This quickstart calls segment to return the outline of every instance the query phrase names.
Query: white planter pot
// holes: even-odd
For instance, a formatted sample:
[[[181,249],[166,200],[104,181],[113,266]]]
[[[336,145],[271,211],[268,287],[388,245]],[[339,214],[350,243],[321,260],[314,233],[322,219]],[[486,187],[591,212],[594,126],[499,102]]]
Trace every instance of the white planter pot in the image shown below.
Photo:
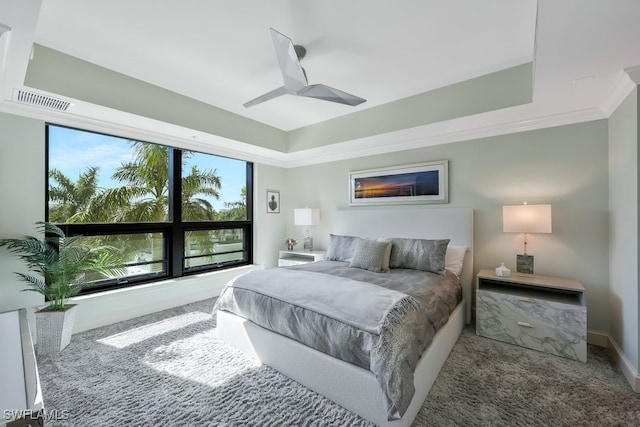
[[[36,350],[39,355],[49,354],[57,354],[67,346],[70,342],[76,314],[78,307],[77,305],[70,305],[68,309],[64,311],[38,311],[35,313],[36,317],[36,329],[37,343]]]

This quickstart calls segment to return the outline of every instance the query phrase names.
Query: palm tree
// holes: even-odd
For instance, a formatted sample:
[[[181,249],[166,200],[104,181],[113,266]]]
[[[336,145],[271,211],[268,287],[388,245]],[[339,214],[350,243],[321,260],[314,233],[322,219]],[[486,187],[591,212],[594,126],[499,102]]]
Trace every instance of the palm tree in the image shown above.
[[[119,222],[159,222],[166,221],[168,217],[168,204],[169,180],[168,171],[169,151],[168,147],[137,141],[131,141],[135,154],[134,160],[128,163],[124,163],[116,169],[112,178],[125,184],[123,186],[106,190],[101,196],[107,206],[117,206],[117,211],[115,220]],[[194,165],[189,174],[182,177],[182,193],[183,221],[213,220],[214,209],[210,202],[200,196],[207,196],[218,199],[221,186],[221,181],[215,170],[202,172]],[[186,160],[193,154],[189,151],[183,151],[183,166]]]
[[[91,166],[79,175],[79,179],[75,183],[58,169],[52,169],[49,174],[53,182],[49,186],[49,200],[51,204],[49,211],[49,217],[50,221],[56,223],[79,222],[97,222],[106,220],[106,211],[104,206],[97,206],[97,197],[99,193],[98,181],[99,167],[95,166]]]
[[[108,189],[103,192],[101,196],[106,206],[112,206],[116,208],[113,220],[117,222],[159,222],[166,221],[168,216],[168,147],[136,141],[130,141],[136,155],[132,162],[122,164],[113,174],[112,179],[123,182],[123,186]]]
[[[201,195],[219,199],[219,190],[221,187],[221,179],[216,175],[216,170],[203,172],[194,165],[191,169],[189,175],[183,177],[182,182],[182,221],[214,220],[216,215],[212,204],[207,199],[196,196]],[[194,248],[196,252],[203,253],[212,252],[215,241],[212,233],[192,231],[185,232],[185,255],[190,255]],[[183,151],[183,158],[191,156],[192,152]]]
[[[52,170],[51,175],[58,185],[49,187],[49,199],[60,203],[50,208],[50,221],[58,222],[167,222],[169,210],[169,148],[164,146],[136,141],[130,141],[134,154],[134,159],[118,167],[111,178],[124,184],[116,188],[98,189],[98,178],[99,166],[88,167],[75,184],[58,170]],[[192,166],[188,174],[182,174],[182,220],[187,221],[214,220],[216,215],[212,204],[207,198],[218,199],[222,181],[215,170],[202,171],[196,166]],[[126,237],[121,236],[92,237],[96,245],[110,243],[121,248],[125,257],[130,257],[148,248],[148,241],[137,236]],[[200,233],[191,237],[204,252],[208,252],[213,245],[213,239],[207,234]],[[162,240],[159,232],[150,236],[154,261],[162,258]],[[194,154],[190,151],[182,151],[183,166],[186,166],[186,160]]]
[[[101,204],[116,208],[114,220],[118,222],[162,222],[168,220],[169,198],[169,151],[168,147],[136,141],[130,141],[135,154],[134,160],[128,163],[123,163],[113,174],[112,179],[122,182],[123,186],[106,190],[101,196]],[[215,170],[202,172],[194,165],[188,175],[182,175],[182,197],[183,221],[213,220],[215,212],[211,203],[202,196],[212,197],[218,200],[221,181]],[[154,234],[152,242],[153,259],[161,259],[162,245],[160,235]],[[130,238],[126,245],[126,252],[131,254],[140,250],[145,243]],[[183,151],[183,166],[193,153],[189,151]],[[208,238],[207,241],[198,241],[200,245],[212,246],[213,242]]]
[[[242,186],[241,191],[240,200],[233,202],[224,202],[225,210],[221,211],[219,215],[219,220],[242,220],[247,219],[247,193],[246,186]]]
[[[190,174],[182,178],[182,217],[183,221],[213,220],[215,211],[212,204],[206,198],[195,197],[199,195],[208,196],[219,200],[219,190],[221,187],[221,180],[216,174],[216,170],[203,172],[194,165],[191,169]],[[191,152],[184,151],[183,156],[190,155]]]

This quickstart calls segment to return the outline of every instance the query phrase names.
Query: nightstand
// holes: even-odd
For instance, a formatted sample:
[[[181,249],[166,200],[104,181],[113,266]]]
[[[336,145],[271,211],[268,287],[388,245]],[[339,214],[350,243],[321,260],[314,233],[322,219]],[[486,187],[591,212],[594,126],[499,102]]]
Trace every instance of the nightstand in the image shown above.
[[[298,251],[293,250],[291,251],[287,250],[283,250],[279,252],[278,266],[289,266],[318,261],[325,259],[326,251],[306,251],[302,250]]]
[[[477,274],[476,303],[476,331],[478,335],[564,357],[586,362],[586,337],[587,311],[585,297],[585,288],[575,280],[545,276],[513,273],[510,277],[499,277],[491,270],[482,270]]]

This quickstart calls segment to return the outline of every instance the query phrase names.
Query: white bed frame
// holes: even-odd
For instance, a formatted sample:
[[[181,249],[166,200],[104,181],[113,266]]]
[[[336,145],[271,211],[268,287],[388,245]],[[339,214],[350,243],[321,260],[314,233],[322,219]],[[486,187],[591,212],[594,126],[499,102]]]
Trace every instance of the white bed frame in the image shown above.
[[[432,343],[423,354],[414,373],[415,394],[409,408],[400,420],[388,422],[381,389],[374,375],[369,371],[327,355],[288,338],[264,329],[245,319],[226,312],[217,312],[217,333],[220,338],[249,355],[351,411],[380,426],[399,427],[411,426],[451,349],[459,337],[465,322],[469,323],[473,284],[473,211],[469,209],[447,209],[419,206],[399,207],[382,209],[358,209],[340,210],[333,213],[332,232],[336,234],[372,237],[450,238],[450,245],[468,246],[461,278],[463,289],[463,299],[451,315],[447,324],[438,331]]]

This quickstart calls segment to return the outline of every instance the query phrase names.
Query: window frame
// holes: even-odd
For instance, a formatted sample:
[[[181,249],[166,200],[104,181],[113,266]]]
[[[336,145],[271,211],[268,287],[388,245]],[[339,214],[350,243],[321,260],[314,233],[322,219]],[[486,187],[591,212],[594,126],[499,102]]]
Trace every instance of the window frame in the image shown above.
[[[68,236],[82,235],[87,236],[147,233],[163,233],[163,260],[166,264],[165,273],[148,277],[114,279],[113,283],[83,289],[80,295],[92,294],[125,287],[134,287],[138,285],[187,276],[253,264],[253,163],[242,159],[246,166],[246,213],[248,217],[244,220],[210,221],[182,221],[182,151],[195,151],[131,138],[131,140],[166,146],[169,150],[169,195],[168,218],[166,222],[114,223],[55,223]],[[185,256],[184,245],[185,233],[189,231],[216,230],[229,230],[232,229],[242,229],[243,235],[245,260],[235,261],[185,268]],[[49,186],[50,182],[49,151],[50,147],[49,134],[49,126],[61,127],[78,131],[126,139],[125,137],[46,122],[45,127],[45,220],[49,222]],[[221,157],[214,154],[200,152],[203,154]]]

